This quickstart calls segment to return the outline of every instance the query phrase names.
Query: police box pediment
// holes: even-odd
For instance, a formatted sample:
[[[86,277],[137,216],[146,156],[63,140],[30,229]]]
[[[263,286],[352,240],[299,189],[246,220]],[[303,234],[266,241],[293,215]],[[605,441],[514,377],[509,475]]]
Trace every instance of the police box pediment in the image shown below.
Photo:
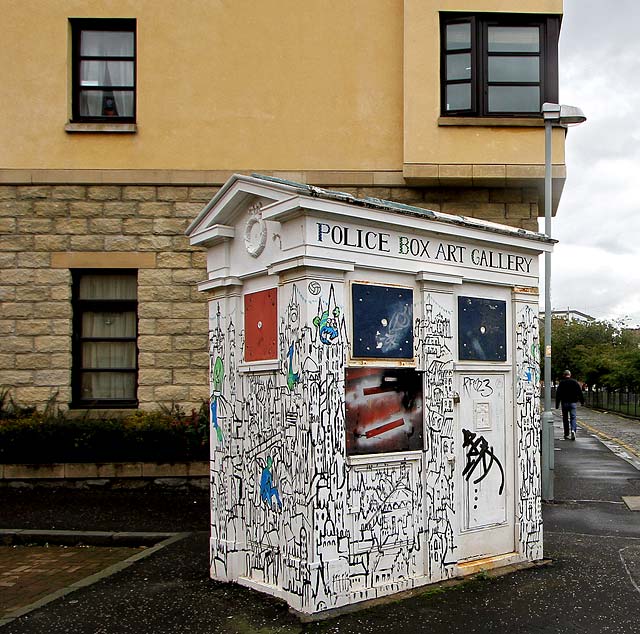
[[[239,236],[245,238],[248,244],[248,252],[253,255],[259,254],[264,246],[264,222],[261,216],[262,208],[287,198],[287,192],[275,187],[269,187],[254,178],[241,175],[233,175],[215,196],[205,206],[185,232],[192,245],[205,246],[212,246],[221,240],[232,239]],[[247,214],[251,222],[246,222]]]

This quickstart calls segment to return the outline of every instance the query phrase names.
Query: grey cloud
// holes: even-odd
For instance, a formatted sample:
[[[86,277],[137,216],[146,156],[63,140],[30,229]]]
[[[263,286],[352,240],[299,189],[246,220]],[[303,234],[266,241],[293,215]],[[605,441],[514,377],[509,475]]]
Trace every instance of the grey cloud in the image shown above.
[[[640,287],[637,294],[636,270],[640,262],[640,120],[636,120],[636,113],[640,112],[640,85],[635,81],[640,75],[640,44],[636,35],[640,18],[640,4],[635,0],[618,0],[614,3],[592,0],[565,0],[560,53],[560,93],[562,102],[580,106],[589,119],[585,125],[569,130],[566,144],[568,176],[558,214],[554,222],[554,236],[561,241],[556,251],[559,267],[553,269],[552,296],[562,305],[593,312],[598,317],[618,315],[630,306],[635,312],[634,319],[640,322]]]

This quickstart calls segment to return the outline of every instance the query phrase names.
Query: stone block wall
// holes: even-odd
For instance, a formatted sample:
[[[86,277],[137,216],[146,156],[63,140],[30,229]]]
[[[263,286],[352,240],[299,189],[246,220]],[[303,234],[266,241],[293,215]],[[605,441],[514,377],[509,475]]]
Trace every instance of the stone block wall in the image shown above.
[[[445,187],[365,187],[353,188],[335,187],[338,189],[359,197],[371,196],[429,209],[440,212],[482,219],[532,231],[538,232],[539,196],[538,189],[532,188],[515,187],[511,188]]]
[[[210,187],[84,185],[0,186],[0,299],[2,306],[0,317],[0,387],[10,388],[12,397],[21,404],[43,405],[52,399],[65,408],[71,398],[71,355],[72,335],[71,268],[138,268],[139,365],[138,397],[141,408],[150,409],[176,402],[185,408],[198,407],[208,396],[207,314],[205,298],[196,288],[196,282],[206,279],[205,251],[190,246],[183,232],[218,189]]]
[[[44,405],[52,399],[65,408],[71,399],[71,353],[72,337],[71,268],[138,268],[139,365],[138,392],[140,407],[147,410],[176,403],[187,408],[198,407],[208,396],[207,309],[204,295],[196,290],[196,282],[206,279],[205,250],[191,247],[183,232],[219,188],[208,186],[141,185],[0,185],[0,389],[10,389],[12,397],[22,404]],[[345,187],[326,185],[360,197],[373,196],[440,211],[481,218],[537,231],[538,197],[536,189],[468,188]]]

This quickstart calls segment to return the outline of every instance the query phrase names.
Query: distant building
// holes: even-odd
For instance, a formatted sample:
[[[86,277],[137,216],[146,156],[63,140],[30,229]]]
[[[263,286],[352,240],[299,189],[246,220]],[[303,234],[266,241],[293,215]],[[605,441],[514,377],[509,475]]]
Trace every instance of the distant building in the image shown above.
[[[566,310],[552,310],[551,313],[552,319],[556,318],[565,320],[569,322],[577,321],[579,322],[588,323],[596,320],[595,318],[583,312],[567,308]],[[544,319],[544,313],[542,310],[539,315],[540,319]]]

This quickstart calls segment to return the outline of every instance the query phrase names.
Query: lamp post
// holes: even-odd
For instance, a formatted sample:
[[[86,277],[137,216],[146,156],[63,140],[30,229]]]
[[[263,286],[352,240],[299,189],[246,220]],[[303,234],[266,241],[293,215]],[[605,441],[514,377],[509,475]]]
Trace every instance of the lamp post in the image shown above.
[[[553,476],[554,462],[554,447],[553,414],[551,396],[551,293],[550,287],[551,277],[551,253],[547,251],[545,255],[545,294],[544,331],[545,335],[544,348],[544,410],[542,416],[542,453],[541,457],[542,487],[542,499],[548,501],[554,501],[554,480]],[[551,239],[552,197],[552,125],[561,126],[576,125],[584,122],[586,118],[582,111],[576,107],[551,103],[544,103],[542,109],[545,131],[545,235]]]

